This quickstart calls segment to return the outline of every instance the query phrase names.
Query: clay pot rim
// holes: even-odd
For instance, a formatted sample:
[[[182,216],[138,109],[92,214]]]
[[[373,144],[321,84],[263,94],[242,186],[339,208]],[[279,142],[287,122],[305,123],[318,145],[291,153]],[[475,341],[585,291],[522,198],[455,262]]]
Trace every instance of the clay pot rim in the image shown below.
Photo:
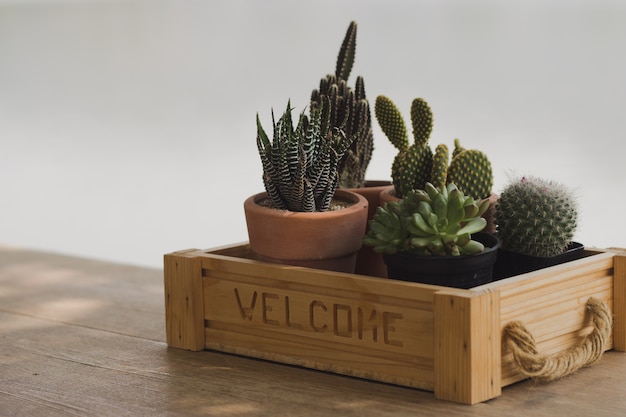
[[[275,217],[283,217],[287,216],[296,218],[300,217],[307,218],[312,216],[319,217],[331,217],[342,216],[350,212],[360,212],[364,205],[367,209],[368,202],[365,197],[357,193],[343,189],[337,189],[334,196],[340,199],[353,203],[346,207],[341,209],[322,212],[296,212],[288,210],[282,210],[263,206],[257,203],[267,198],[267,192],[261,192],[248,197],[244,202],[244,206],[247,210],[266,211],[268,215]]]

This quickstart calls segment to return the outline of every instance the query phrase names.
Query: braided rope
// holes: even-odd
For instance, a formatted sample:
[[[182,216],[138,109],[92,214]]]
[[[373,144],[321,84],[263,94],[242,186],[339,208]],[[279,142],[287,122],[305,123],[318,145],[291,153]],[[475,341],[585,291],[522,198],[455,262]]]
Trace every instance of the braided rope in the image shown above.
[[[601,358],[611,333],[612,321],[612,316],[607,306],[601,300],[591,297],[587,302],[586,308],[591,315],[593,330],[588,334],[580,345],[571,347],[553,356],[541,355],[537,350],[534,338],[520,321],[509,322],[504,328],[504,337],[505,342],[513,354],[514,360],[520,373],[539,382],[548,382],[561,378],[574,372],[581,368],[593,365]]]

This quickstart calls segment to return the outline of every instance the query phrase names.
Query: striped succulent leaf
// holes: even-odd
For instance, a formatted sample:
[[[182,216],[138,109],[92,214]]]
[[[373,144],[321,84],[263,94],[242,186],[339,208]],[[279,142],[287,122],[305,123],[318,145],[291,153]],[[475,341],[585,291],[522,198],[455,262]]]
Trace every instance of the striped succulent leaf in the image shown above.
[[[329,129],[332,109],[328,98],[326,97],[319,108],[310,111],[310,119],[302,112],[295,130],[292,121],[290,103],[283,115],[274,125],[274,133],[271,142],[263,129],[257,115],[257,145],[263,168],[263,181],[271,203],[276,208],[294,211],[327,211],[338,184],[337,167],[340,159],[354,140],[354,136],[348,137],[338,128]]]

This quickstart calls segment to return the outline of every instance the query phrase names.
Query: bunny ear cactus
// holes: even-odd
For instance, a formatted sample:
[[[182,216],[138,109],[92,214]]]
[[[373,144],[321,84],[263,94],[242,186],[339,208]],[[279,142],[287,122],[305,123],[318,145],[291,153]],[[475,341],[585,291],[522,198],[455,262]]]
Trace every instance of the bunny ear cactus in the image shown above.
[[[484,250],[484,244],[471,239],[471,235],[484,229],[487,221],[481,217],[489,205],[488,200],[475,200],[458,189],[453,183],[439,189],[427,182],[424,190],[411,190],[402,200],[387,203],[382,207],[378,207],[375,216],[369,224],[370,228],[363,241],[365,245],[373,246],[375,252],[392,254],[400,252],[407,252],[425,256],[462,255],[479,253]]]
[[[489,197],[492,191],[493,183],[493,175],[491,163],[485,153],[476,149],[467,150],[461,147],[459,140],[455,139],[455,148],[451,162],[447,172],[447,182],[456,184],[464,193],[481,198]]]
[[[338,180],[337,168],[339,160],[354,140],[354,136],[348,137],[340,130],[331,128],[329,120],[332,110],[329,100],[325,98],[320,106],[310,112],[310,120],[305,114],[301,113],[296,127],[293,126],[290,103],[281,118],[276,123],[272,111],[273,127],[273,137],[271,142],[264,130],[257,115],[257,145],[263,168],[263,181],[271,204],[274,208],[299,212],[328,211],[337,186]]]
[[[433,159],[433,163],[431,173],[431,182],[436,188],[441,188],[447,185],[448,162],[449,154],[448,147],[444,144],[440,144],[436,147]]]
[[[375,114],[381,128],[390,141],[399,151],[393,162],[391,177],[395,189],[396,197],[404,197],[410,190],[423,189],[430,178],[433,162],[433,154],[428,142],[432,130],[433,122],[432,112],[426,101],[420,98],[414,99],[411,106],[411,118],[414,142],[410,145],[405,125],[401,114],[393,102],[385,96],[377,96],[375,107]]]
[[[555,182],[533,177],[523,177],[522,179],[509,184],[500,195],[496,208],[496,221],[498,225],[498,234],[502,241],[502,246],[510,251],[532,256],[545,257],[555,256],[563,252],[571,242],[577,226],[577,205],[573,194],[567,187]]]
[[[353,21],[349,26],[341,46],[337,59],[335,74],[328,75],[320,81],[319,89],[313,90],[311,97],[311,109],[315,110],[320,106],[324,98],[328,98],[333,109],[329,122],[331,129],[342,129],[347,137],[356,137],[350,147],[343,155],[338,166],[339,178],[339,187],[346,188],[356,188],[364,186],[366,170],[372,157],[373,147],[373,132],[371,124],[371,114],[365,91],[364,81],[361,76],[357,77],[355,89],[351,89],[347,83],[355,59],[356,45],[357,24]]]

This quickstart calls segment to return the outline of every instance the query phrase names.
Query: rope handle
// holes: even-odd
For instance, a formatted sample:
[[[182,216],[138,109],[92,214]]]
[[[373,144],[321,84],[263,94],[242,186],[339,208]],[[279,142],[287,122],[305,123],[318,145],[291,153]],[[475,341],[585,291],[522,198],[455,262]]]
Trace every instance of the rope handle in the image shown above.
[[[581,344],[570,348],[551,356],[541,355],[537,350],[534,338],[520,321],[509,322],[504,328],[503,339],[513,354],[514,361],[520,373],[539,382],[548,382],[561,378],[574,372],[581,368],[593,365],[601,358],[611,334],[612,320],[612,315],[605,303],[591,296],[587,301],[586,308],[591,315],[593,330],[584,339]]]

